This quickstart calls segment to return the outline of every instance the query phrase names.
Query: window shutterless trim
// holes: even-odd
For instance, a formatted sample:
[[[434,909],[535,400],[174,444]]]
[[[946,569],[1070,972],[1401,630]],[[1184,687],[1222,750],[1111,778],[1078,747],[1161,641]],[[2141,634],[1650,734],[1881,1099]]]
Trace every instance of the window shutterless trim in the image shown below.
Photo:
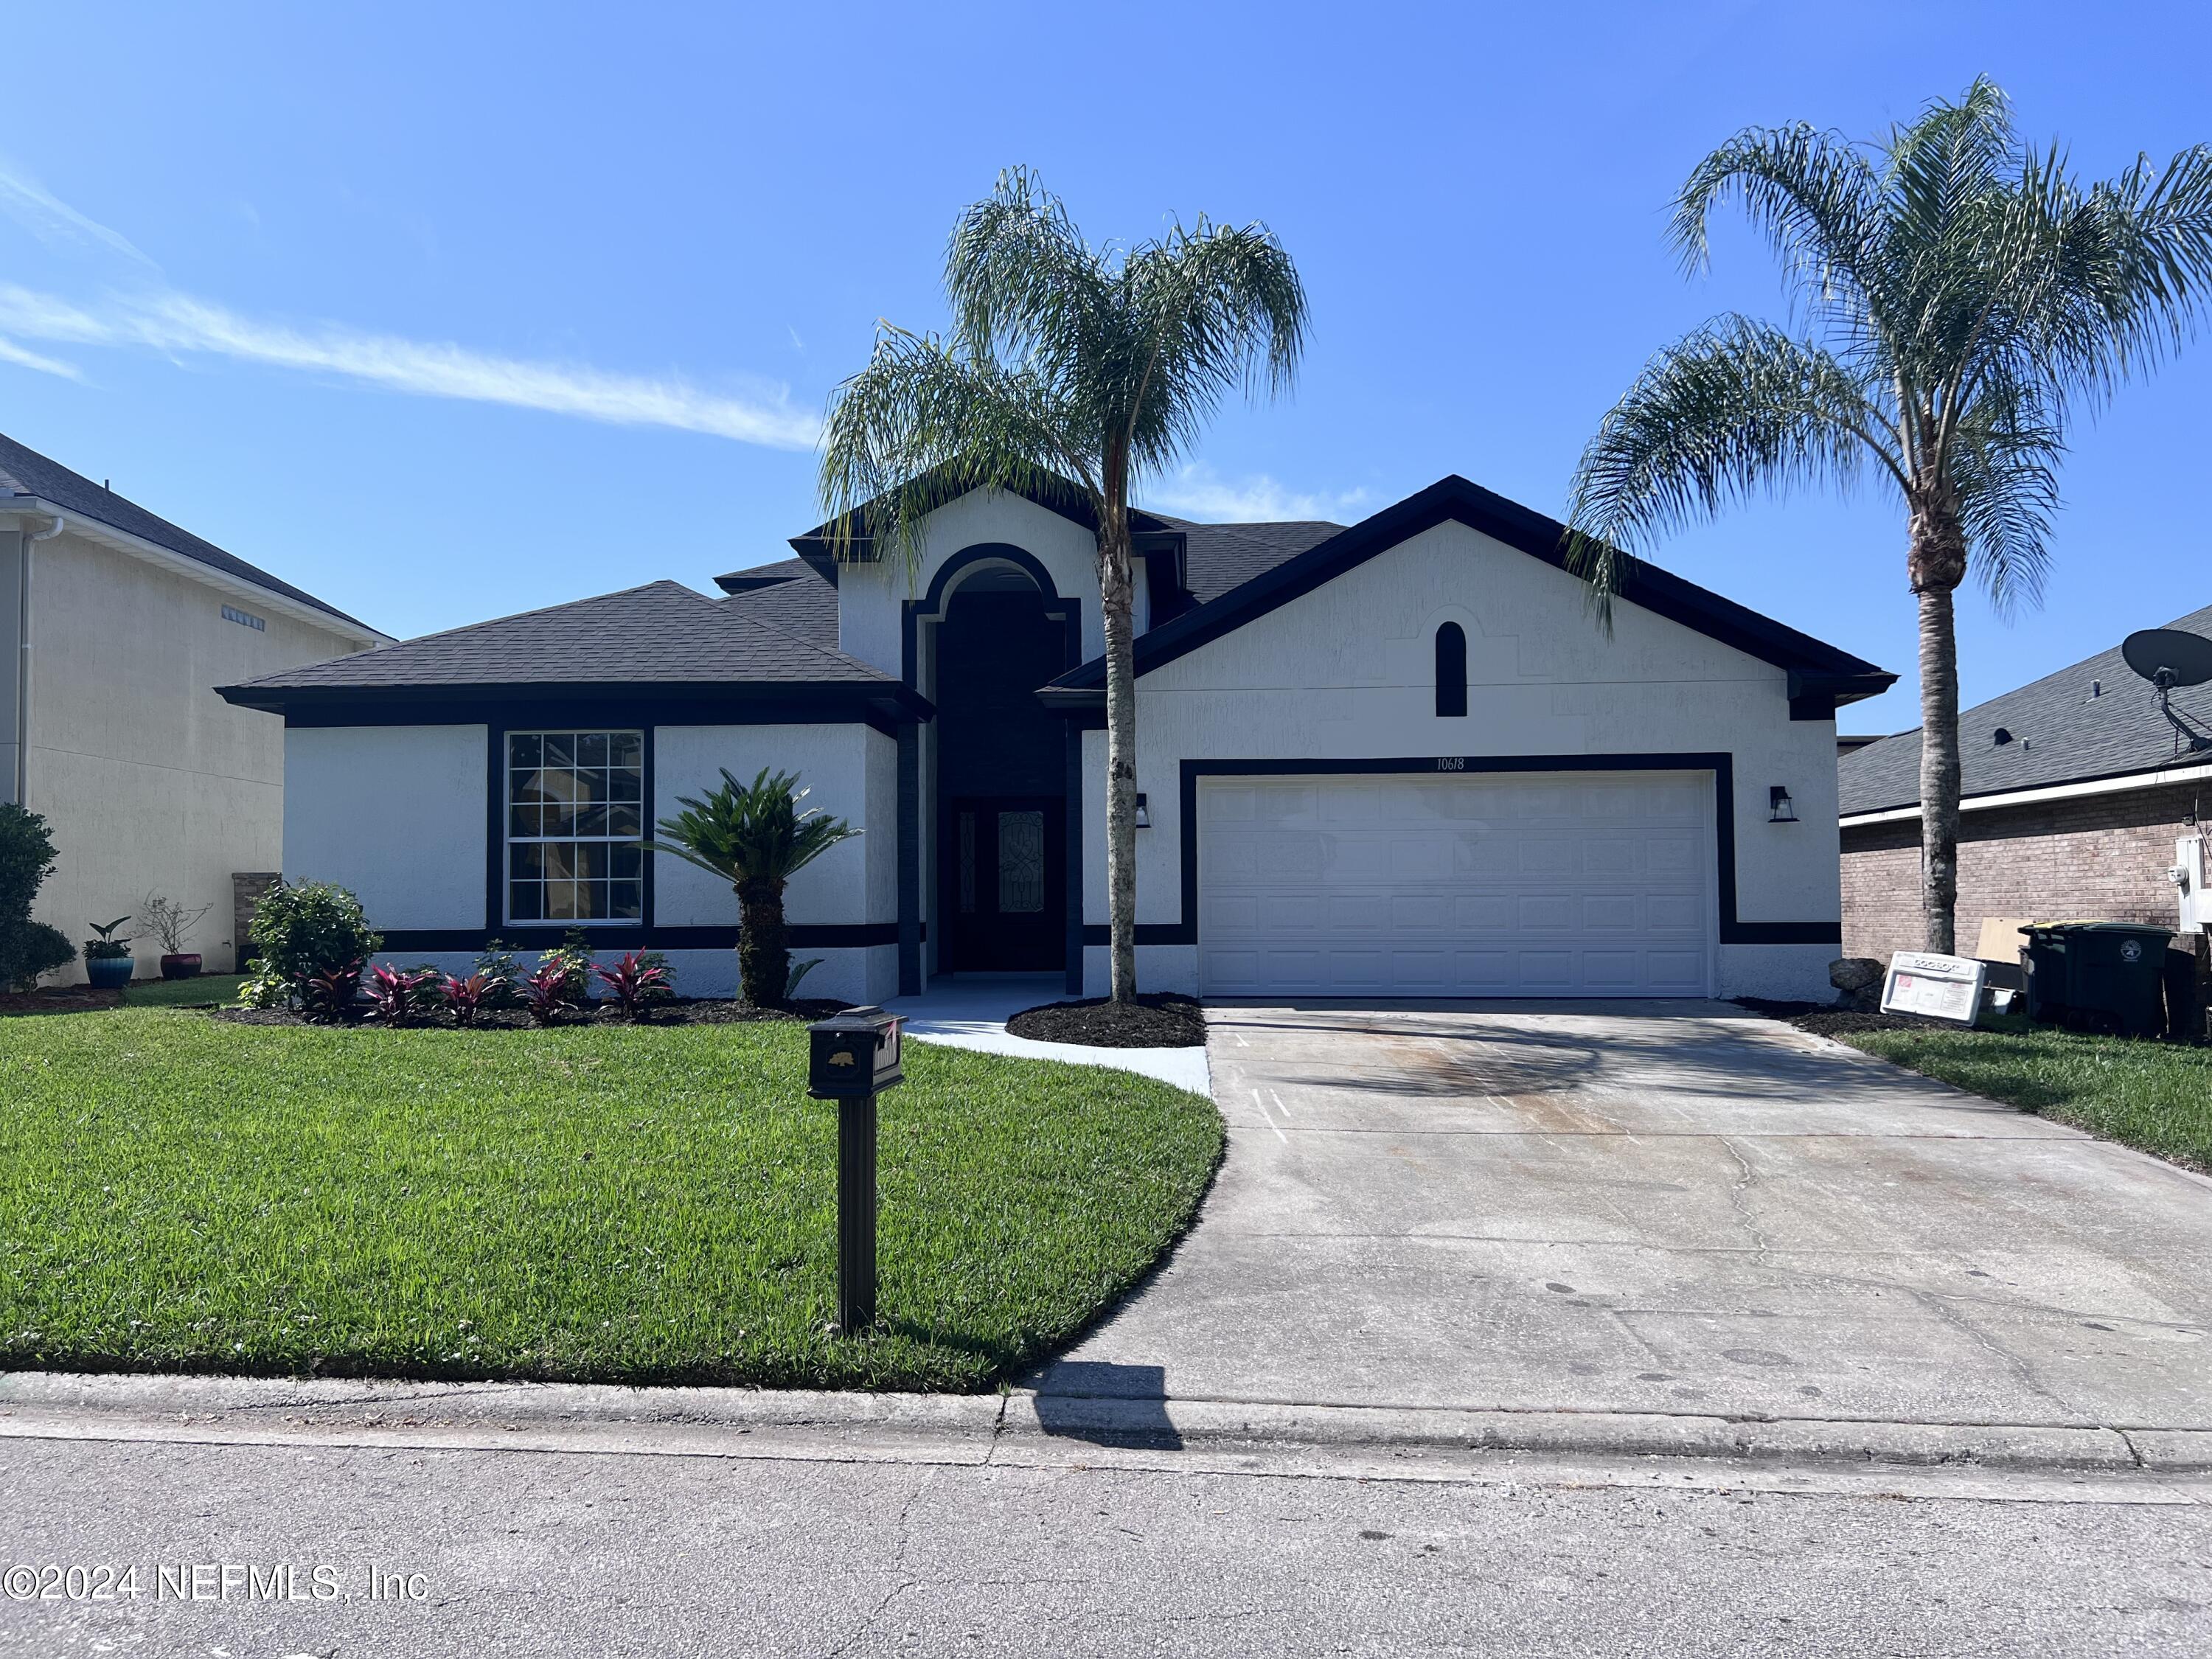
[[[548,724],[541,719],[512,726],[495,721],[486,726],[488,842],[486,860],[485,937],[503,936],[514,930],[536,935],[579,927],[617,932],[635,943],[640,932],[650,933],[654,910],[654,854],[641,852],[641,916],[637,920],[610,919],[581,921],[568,919],[507,920],[507,738],[510,733],[637,731],[641,740],[641,830],[651,833],[655,771],[653,728],[651,725]],[[482,948],[477,946],[415,945],[414,949]],[[392,942],[406,934],[387,934],[387,949],[398,948]]]
[[[605,878],[611,889],[615,880],[637,880],[639,890],[639,915],[635,917],[611,916],[517,918],[511,914],[515,878],[513,854],[516,845],[599,846],[606,849],[638,846],[649,831],[650,798],[644,758],[647,731],[635,726],[557,725],[506,727],[501,744],[501,793],[503,804],[501,904],[493,913],[505,927],[578,926],[641,927],[645,925],[644,866],[650,855],[639,848],[639,869],[636,878],[615,878],[611,872]],[[543,740],[555,736],[577,739],[596,736],[611,740],[634,735],[639,739],[640,793],[635,804],[639,830],[635,836],[606,834],[517,836],[513,832],[514,766],[511,747],[515,738],[534,736],[541,739],[540,772],[549,769],[544,763]],[[573,774],[586,769],[574,757],[564,769]],[[536,881],[542,893],[551,879],[541,874]],[[611,757],[605,770],[616,770]],[[615,803],[605,803],[611,812]]]

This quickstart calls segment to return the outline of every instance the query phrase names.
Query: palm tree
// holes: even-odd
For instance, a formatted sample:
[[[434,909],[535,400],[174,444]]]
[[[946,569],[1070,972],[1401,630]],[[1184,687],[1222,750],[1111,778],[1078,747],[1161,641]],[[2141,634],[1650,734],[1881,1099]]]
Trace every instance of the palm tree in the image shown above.
[[[1228,389],[1279,393],[1291,385],[1307,328],[1306,299],[1291,259],[1264,225],[1173,224],[1163,237],[1130,246],[1091,246],[1032,173],[1017,167],[1002,173],[992,195],[963,212],[950,240],[944,281],[956,325],[951,337],[913,334],[884,323],[867,366],[840,386],[830,408],[821,474],[823,502],[842,557],[864,532],[859,509],[869,507],[865,532],[915,568],[928,512],[974,488],[1077,494],[1095,520],[1107,669],[1108,846],[1113,999],[1134,999],[1135,714],[1129,505],[1133,485],[1174,463],[1194,441]]]
[[[1691,272],[1708,261],[1708,221],[1717,204],[1738,203],[1783,261],[1802,327],[1796,334],[1741,314],[1719,317],[1662,351],[1601,422],[1574,477],[1567,553],[1603,608],[1626,577],[1631,550],[1656,533],[1713,515],[1727,501],[1823,481],[1846,487],[1868,476],[1899,490],[1908,517],[1907,576],[1917,602],[1922,711],[1922,897],[1928,949],[1953,951],[1960,771],[1954,593],[1972,571],[2002,613],[2040,597],[2069,416],[2155,364],[2191,331],[2212,276],[2212,147],[2192,148],[2158,169],[2144,156],[2114,179],[2084,185],[2070,173],[2064,152],[2021,144],[2002,91],[1978,78],[1957,102],[1941,101],[1866,147],[1805,126],[1745,130],[1699,163],[1677,198],[1671,235]]]
[[[762,769],[748,787],[722,768],[720,786],[702,798],[678,797],[683,812],[658,823],[660,840],[641,843],[653,851],[676,856],[732,884],[738,901],[740,928],[737,948],[741,998],[757,1007],[787,1001],[793,988],[782,903],[787,879],[830,848],[860,833],[844,821],[799,805],[806,794],[795,775]]]

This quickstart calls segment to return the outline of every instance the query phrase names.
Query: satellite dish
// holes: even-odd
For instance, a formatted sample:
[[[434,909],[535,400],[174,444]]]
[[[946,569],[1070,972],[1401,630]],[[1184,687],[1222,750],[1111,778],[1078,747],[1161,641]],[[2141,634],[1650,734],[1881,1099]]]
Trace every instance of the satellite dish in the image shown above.
[[[2151,629],[2131,633],[2122,643],[2122,656],[2135,673],[2162,689],[2197,686],[2212,680],[2212,639],[2182,630],[2169,629]]]

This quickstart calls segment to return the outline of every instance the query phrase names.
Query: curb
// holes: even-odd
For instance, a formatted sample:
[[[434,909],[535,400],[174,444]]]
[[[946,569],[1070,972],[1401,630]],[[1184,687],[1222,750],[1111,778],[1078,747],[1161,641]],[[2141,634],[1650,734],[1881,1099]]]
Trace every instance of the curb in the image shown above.
[[[1292,1445],[1319,1448],[1511,1452],[1606,1457],[1721,1458],[1737,1461],[1972,1467],[2011,1470],[2195,1473],[2212,1471],[2212,1431],[2128,1431],[2091,1425],[1936,1424],[1797,1419],[1747,1421],[1718,1417],[1634,1413],[1287,1405],[1203,1401],[1132,1401],[1024,1395],[1010,1398],[1003,1435],[1070,1437],[1133,1445]]]
[[[972,1463],[1080,1444],[1160,1452],[1459,1452],[2025,1471],[2212,1474],[2212,1429],[1738,1419],[1652,1413],[1374,1407],[1044,1395],[912,1395],[520,1382],[459,1383],[17,1372],[0,1373],[0,1437],[349,1443]]]

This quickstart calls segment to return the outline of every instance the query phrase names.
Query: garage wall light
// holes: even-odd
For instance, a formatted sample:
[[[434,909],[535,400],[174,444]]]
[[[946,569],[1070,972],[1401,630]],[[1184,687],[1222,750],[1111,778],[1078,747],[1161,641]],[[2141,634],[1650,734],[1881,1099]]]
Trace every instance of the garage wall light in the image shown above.
[[[1140,791],[1135,797],[1134,827],[1141,830],[1152,827],[1148,811],[1146,795]]]
[[[1777,785],[1770,787],[1770,823],[1794,823],[1798,821],[1791,798],[1784,787]]]

